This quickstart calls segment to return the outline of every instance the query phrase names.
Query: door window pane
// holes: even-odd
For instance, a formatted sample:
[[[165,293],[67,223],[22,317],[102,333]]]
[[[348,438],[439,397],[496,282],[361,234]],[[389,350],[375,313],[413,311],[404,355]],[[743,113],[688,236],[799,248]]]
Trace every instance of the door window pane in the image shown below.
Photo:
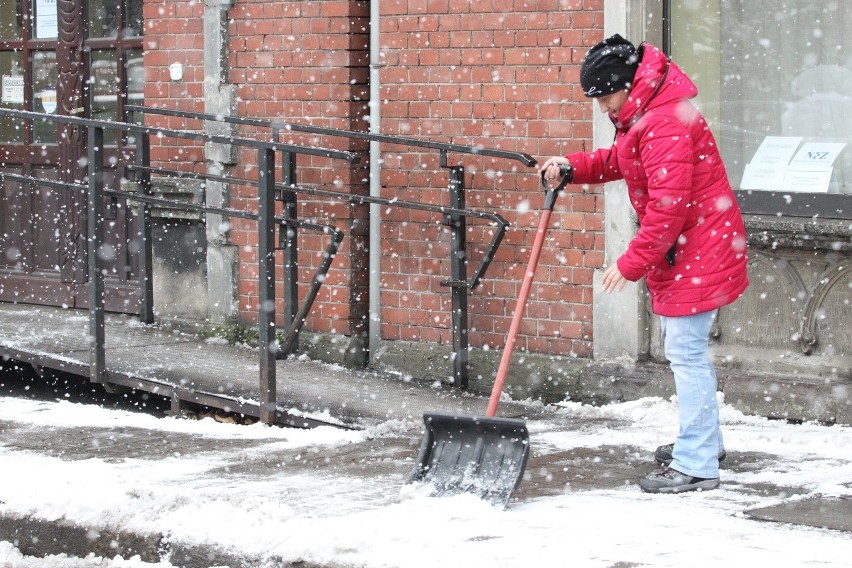
[[[144,96],[144,80],[143,53],[141,49],[130,49],[125,51],[126,65],[127,89],[127,104],[142,105]]]
[[[672,56],[695,80],[701,92],[697,101],[710,122],[719,144],[733,185],[738,188],[755,183],[754,168],[748,165],[759,158],[754,155],[766,137],[784,137],[795,145],[794,156],[818,156],[817,150],[840,150],[831,165],[823,163],[825,182],[818,182],[816,174],[806,174],[795,179],[796,164],[781,164],[780,177],[769,175],[757,180],[758,189],[838,194],[852,194],[852,71],[852,41],[848,33],[852,26],[852,11],[846,3],[833,0],[788,0],[781,6],[775,0],[671,0]]]
[[[126,69],[126,104],[133,105],[144,105],[144,80],[143,51],[140,49],[130,49],[125,51]],[[136,134],[131,132],[126,133],[128,145],[135,145],[136,141]],[[138,124],[143,122],[143,113],[134,113],[133,117],[133,121]]]
[[[117,121],[118,78],[116,74],[117,64],[116,51],[106,50],[91,51],[90,87],[89,91],[92,119]],[[117,138],[115,130],[106,130],[105,135],[105,144],[115,144]]]
[[[120,0],[89,0],[89,37],[94,38],[116,37],[120,26],[119,13]]]
[[[21,40],[23,37],[23,15],[21,7],[22,0],[0,0],[0,39],[7,40]]]
[[[39,113],[54,114],[57,107],[57,69],[55,52],[51,51],[33,52],[32,72],[33,82],[32,81],[33,111]],[[34,121],[34,142],[55,142],[55,126],[53,122]]]
[[[126,23],[125,36],[142,36],[142,24],[143,20],[142,9],[142,0],[126,0]]]
[[[24,110],[24,80],[20,54],[12,52],[0,52],[0,77],[2,81],[2,99],[0,103],[4,109]],[[24,130],[21,121],[5,117],[0,117],[0,143],[7,143],[11,142],[20,143],[24,141]]]
[[[123,8],[124,18],[123,37],[141,37],[143,17],[142,12],[142,0],[89,0],[89,37],[96,38],[117,37],[119,29],[122,25],[120,12]]]

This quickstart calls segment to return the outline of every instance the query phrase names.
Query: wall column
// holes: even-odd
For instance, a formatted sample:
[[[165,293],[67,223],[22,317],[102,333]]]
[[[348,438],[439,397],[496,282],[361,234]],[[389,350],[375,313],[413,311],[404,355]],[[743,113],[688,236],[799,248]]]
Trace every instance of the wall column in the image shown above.
[[[622,292],[609,294],[603,291],[601,284],[603,269],[594,274],[593,289],[593,357],[598,360],[625,358],[635,361],[648,352],[648,318],[644,308],[644,280],[634,283],[628,283]],[[636,230],[636,222],[624,181],[606,183],[604,201],[605,223],[605,262],[607,266],[615,262],[626,249]],[[631,16],[642,12],[642,8],[631,10],[631,2],[624,0],[607,0],[604,11],[604,38],[617,32],[637,44],[644,39],[644,23]],[[595,148],[608,147],[613,141],[613,127],[608,118],[595,107],[593,144]],[[642,5],[646,2],[635,2]]]
[[[236,113],[236,99],[234,86],[228,83],[228,10],[233,4],[233,0],[205,0],[204,21],[204,113],[228,117]],[[238,289],[237,285],[238,249],[230,243],[230,220],[220,215],[206,214],[208,310],[208,318],[215,323],[235,322],[238,317]],[[208,143],[205,148],[208,174],[226,175],[229,167],[237,162],[233,146],[229,144]],[[230,200],[229,185],[209,180],[206,184],[206,204],[215,207],[228,207]],[[236,126],[228,123],[208,121],[205,125],[205,133],[226,136],[236,135]]]

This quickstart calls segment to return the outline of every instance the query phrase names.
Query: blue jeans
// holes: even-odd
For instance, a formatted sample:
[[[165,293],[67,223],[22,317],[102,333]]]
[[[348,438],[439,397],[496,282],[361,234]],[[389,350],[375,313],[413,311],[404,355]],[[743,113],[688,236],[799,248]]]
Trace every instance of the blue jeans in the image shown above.
[[[714,310],[690,316],[676,317],[661,316],[661,325],[665,354],[674,375],[678,403],[680,424],[678,437],[675,442],[671,467],[681,473],[695,477],[708,478],[719,477],[718,453],[724,448],[719,421],[719,410],[716,396],[717,380],[714,366],[708,350],[710,329],[716,314]]]

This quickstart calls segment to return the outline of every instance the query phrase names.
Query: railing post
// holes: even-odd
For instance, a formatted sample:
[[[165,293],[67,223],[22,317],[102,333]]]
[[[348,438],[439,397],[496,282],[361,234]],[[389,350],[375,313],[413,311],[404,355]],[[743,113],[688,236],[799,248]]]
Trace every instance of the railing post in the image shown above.
[[[140,317],[144,323],[153,323],[154,319],[153,270],[153,244],[151,210],[151,206],[141,201],[138,205],[140,229],[138,235],[139,243]],[[150,164],[150,140],[147,133],[138,133],[136,145],[136,164],[142,167],[136,170],[136,178],[141,194],[145,196],[152,196],[151,174],[147,168]]]
[[[297,229],[294,223],[280,225],[282,233],[280,247],[284,249],[284,272],[283,276],[284,312],[284,328],[289,329],[297,317],[299,301],[298,292],[298,262]],[[282,167],[282,181],[284,187],[291,187],[297,183],[296,172],[296,154],[292,152],[283,152]],[[284,209],[283,214],[284,218],[290,220],[297,220],[297,201],[296,192],[285,190],[281,192]],[[278,356],[285,358],[293,351],[298,350],[298,336],[292,343],[292,347],[286,352],[282,351]]]
[[[104,154],[103,148],[104,130],[100,127],[88,127],[88,193],[87,197],[88,255],[88,283],[90,362],[90,382],[102,383],[105,364],[105,321],[104,294],[104,265],[102,248],[104,239],[104,217],[100,210],[103,202],[104,178],[103,162]]]
[[[454,385],[463,389],[468,389],[469,367],[468,330],[468,302],[466,244],[466,217],[456,214],[445,215],[445,224],[449,225],[451,232],[451,281],[447,284],[451,287],[452,305],[452,325],[454,356],[453,365]],[[451,166],[449,170],[450,207],[457,209],[465,209],[464,166]]]
[[[264,423],[272,425],[277,422],[276,409],[277,404],[276,373],[277,346],[275,320],[275,181],[275,153],[270,147],[261,147],[258,151],[258,175],[259,205],[258,209],[259,305],[258,311],[260,368],[260,397],[259,418]]]

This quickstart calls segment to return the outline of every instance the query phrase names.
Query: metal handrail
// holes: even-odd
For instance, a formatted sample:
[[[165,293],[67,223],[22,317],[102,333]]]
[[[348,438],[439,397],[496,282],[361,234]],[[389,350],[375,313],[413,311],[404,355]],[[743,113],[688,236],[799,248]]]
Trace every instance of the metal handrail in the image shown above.
[[[36,182],[40,185],[57,189],[73,189],[79,191],[86,191],[88,186],[81,184],[77,184],[52,180],[34,178],[30,176],[28,176],[6,172],[0,172],[0,180],[8,179],[14,181],[25,183]]]
[[[106,130],[116,130],[126,132],[133,132],[149,136],[183,138],[223,144],[232,144],[259,149],[267,149],[277,152],[286,152],[341,159],[354,164],[359,162],[361,158],[358,154],[352,152],[315,147],[229,136],[217,135],[184,130],[178,130],[94,119],[88,119],[71,116],[47,114],[18,110],[0,108],[0,116],[16,117],[26,120],[40,120],[46,122],[75,125],[90,128],[100,128]]]
[[[287,130],[324,135],[424,148],[437,149],[443,153],[450,152],[495,157],[518,161],[527,166],[534,166],[537,162],[531,155],[524,153],[493,149],[481,147],[395,136],[319,127],[294,123],[267,121],[256,119],[226,116],[159,108],[147,107],[139,105],[126,105],[126,110],[131,113],[137,111],[144,113],[228,123],[270,128],[274,131]],[[442,162],[442,166],[446,166],[446,162]]]
[[[140,281],[143,285],[142,302],[150,304],[152,278],[150,266],[152,240],[148,205],[156,205],[166,208],[201,211],[251,219],[257,221],[259,240],[259,303],[261,307],[258,314],[260,369],[258,416],[266,423],[277,423],[280,411],[277,406],[275,361],[276,357],[274,308],[275,290],[275,229],[284,225],[311,228],[330,234],[331,242],[326,250],[327,261],[318,268],[308,300],[313,301],[336,252],[344,234],[333,226],[304,222],[274,215],[275,187],[275,153],[280,152],[286,156],[302,154],[342,159],[356,164],[361,157],[350,152],[178,130],[149,127],[139,125],[0,108],[0,115],[27,121],[39,121],[80,126],[87,132],[87,185],[49,180],[15,174],[3,174],[6,179],[86,192],[88,233],[87,237],[90,358],[88,368],[89,380],[96,383],[110,382],[116,377],[106,369],[104,283],[103,257],[99,252],[104,240],[105,221],[102,212],[104,196],[115,196],[142,203],[140,214],[142,227],[140,234],[143,256],[140,260]],[[137,193],[104,187],[104,133],[107,129],[141,134],[136,146],[137,159],[147,165],[150,154],[150,136],[168,137],[238,145],[257,149],[258,187],[259,204],[257,213],[191,203],[178,202],[150,195],[150,176],[144,171],[138,181],[141,191]],[[304,321],[303,317],[292,322],[287,334],[288,341],[297,334]],[[180,396],[181,387],[176,386],[172,389],[173,405]],[[300,312],[306,314],[311,306],[302,305]]]
[[[287,225],[296,228],[303,228],[331,235],[330,243],[326,248],[322,263],[318,266],[312,277],[312,283],[308,293],[298,311],[298,315],[290,325],[285,334],[285,338],[279,347],[280,352],[289,353],[303,326],[340,246],[345,234],[334,225],[306,221],[277,216],[274,221],[280,226]],[[157,205],[165,209],[186,210],[217,214],[228,217],[235,217],[258,221],[259,214],[228,208],[223,208],[176,201],[158,197],[141,195],[133,192],[104,188],[104,194],[119,197],[152,205]]]
[[[99,219],[100,201],[103,195],[123,197],[143,204],[142,213],[145,232],[142,236],[146,257],[150,257],[150,226],[148,205],[248,218],[258,222],[260,277],[260,306],[270,304],[265,298],[274,298],[274,226],[298,222],[291,217],[274,217],[274,198],[301,193],[356,202],[397,206],[439,213],[452,232],[452,278],[440,284],[452,287],[453,299],[454,371],[458,386],[467,387],[467,290],[478,286],[504,235],[508,224],[500,215],[466,209],[464,203],[463,166],[450,166],[449,186],[451,207],[447,207],[302,187],[294,183],[279,184],[275,182],[275,153],[281,152],[294,168],[294,155],[303,154],[344,160],[353,164],[360,161],[360,155],[351,152],[277,141],[282,130],[287,130],[435,149],[441,153],[441,166],[446,168],[448,152],[454,152],[516,160],[530,166],[536,163],[528,154],[448,143],[249,119],[130,106],[127,112],[141,111],[157,114],[273,128],[273,140],[264,140],[61,115],[56,115],[0,108],[0,116],[9,116],[28,121],[39,121],[80,126],[88,131],[88,188],[90,304],[94,309],[90,319],[90,334],[92,338],[91,381],[102,382],[105,371],[103,325],[103,276],[98,267],[103,262],[94,251],[103,238],[103,221]],[[257,186],[260,201],[257,214],[235,210],[172,201],[151,195],[150,173],[159,171],[149,165],[150,137],[166,137],[253,148],[258,151],[258,180],[249,180],[166,170],[158,170],[168,176],[191,177]],[[106,129],[139,134],[136,146],[140,163],[127,169],[139,173],[140,194],[105,188],[103,176],[103,133]],[[275,420],[275,353],[267,340],[274,331],[274,313],[263,308],[259,320],[262,347],[260,356],[261,392],[260,418],[265,421]],[[465,220],[467,216],[486,219],[497,225],[479,266],[470,280],[466,279]],[[290,324],[285,346],[292,345],[307,314],[304,304]],[[326,225],[325,230],[333,237],[326,255],[329,265],[344,235],[335,228]],[[140,270],[140,277],[150,286],[150,258]],[[312,302],[323,279],[316,276],[308,298]],[[143,289],[144,303],[152,307],[151,295]],[[73,184],[63,184],[58,187],[86,188]],[[285,180],[296,180],[285,171]],[[288,300],[290,307],[298,302]]]
[[[495,253],[505,234],[508,222],[498,214],[436,205],[430,205],[402,200],[346,194],[339,192],[309,188],[295,184],[287,185],[277,183],[276,187],[280,193],[284,191],[290,191],[302,194],[346,200],[358,204],[378,204],[393,207],[399,207],[436,213],[443,215],[459,215],[475,217],[489,220],[496,224],[496,229],[480,262],[472,277],[466,282],[466,286],[471,289],[477,288],[494,257]],[[177,172],[160,168],[133,166],[128,166],[128,170],[133,171],[145,170],[154,173],[189,179],[200,179],[232,184],[258,185],[257,181],[249,179],[192,172]]]
[[[234,117],[134,105],[128,105],[126,109],[129,122],[135,112],[265,128],[272,129],[272,140],[278,140],[283,130],[413,147],[434,149],[440,151],[440,167],[449,169],[448,189],[450,205],[443,218],[443,223],[451,228],[451,278],[439,284],[451,288],[453,344],[455,355],[453,359],[455,385],[466,389],[468,384],[467,298],[468,290],[478,285],[493,257],[493,253],[502,241],[506,226],[504,221],[498,223],[500,227],[493,236],[489,248],[472,278],[467,280],[466,227],[466,216],[458,212],[465,211],[464,166],[448,166],[448,154],[452,152],[520,161],[527,166],[535,166],[536,160],[529,154],[435,141],[304,125],[240,117]],[[284,166],[284,181],[295,188],[295,160],[291,157],[289,164]],[[295,191],[288,189],[281,195],[291,216],[295,208]],[[387,203],[376,197],[351,196],[350,201],[358,203]],[[284,293],[295,294],[290,287]],[[292,242],[288,250],[295,250]],[[294,261],[290,263],[292,271],[295,265]],[[331,194],[336,198],[341,195]]]
[[[331,240],[325,251],[324,259],[312,276],[312,285],[298,312],[299,316],[292,323],[285,334],[285,338],[281,345],[280,350],[285,353],[289,352],[303,326],[326,275],[345,235],[342,231],[333,225],[286,218],[279,216],[274,219],[279,226],[288,225],[297,228],[303,228],[331,235]],[[121,197],[129,200],[158,206],[165,209],[218,214],[227,217],[234,217],[258,221],[258,215],[247,211],[182,202],[165,198],[143,195],[129,191],[104,188],[103,193],[114,197]],[[38,185],[60,189],[69,189],[84,191],[89,188],[85,185],[46,180],[10,173],[0,172],[0,180],[10,180],[22,183],[34,183]],[[235,180],[234,183],[239,183],[243,180]]]

